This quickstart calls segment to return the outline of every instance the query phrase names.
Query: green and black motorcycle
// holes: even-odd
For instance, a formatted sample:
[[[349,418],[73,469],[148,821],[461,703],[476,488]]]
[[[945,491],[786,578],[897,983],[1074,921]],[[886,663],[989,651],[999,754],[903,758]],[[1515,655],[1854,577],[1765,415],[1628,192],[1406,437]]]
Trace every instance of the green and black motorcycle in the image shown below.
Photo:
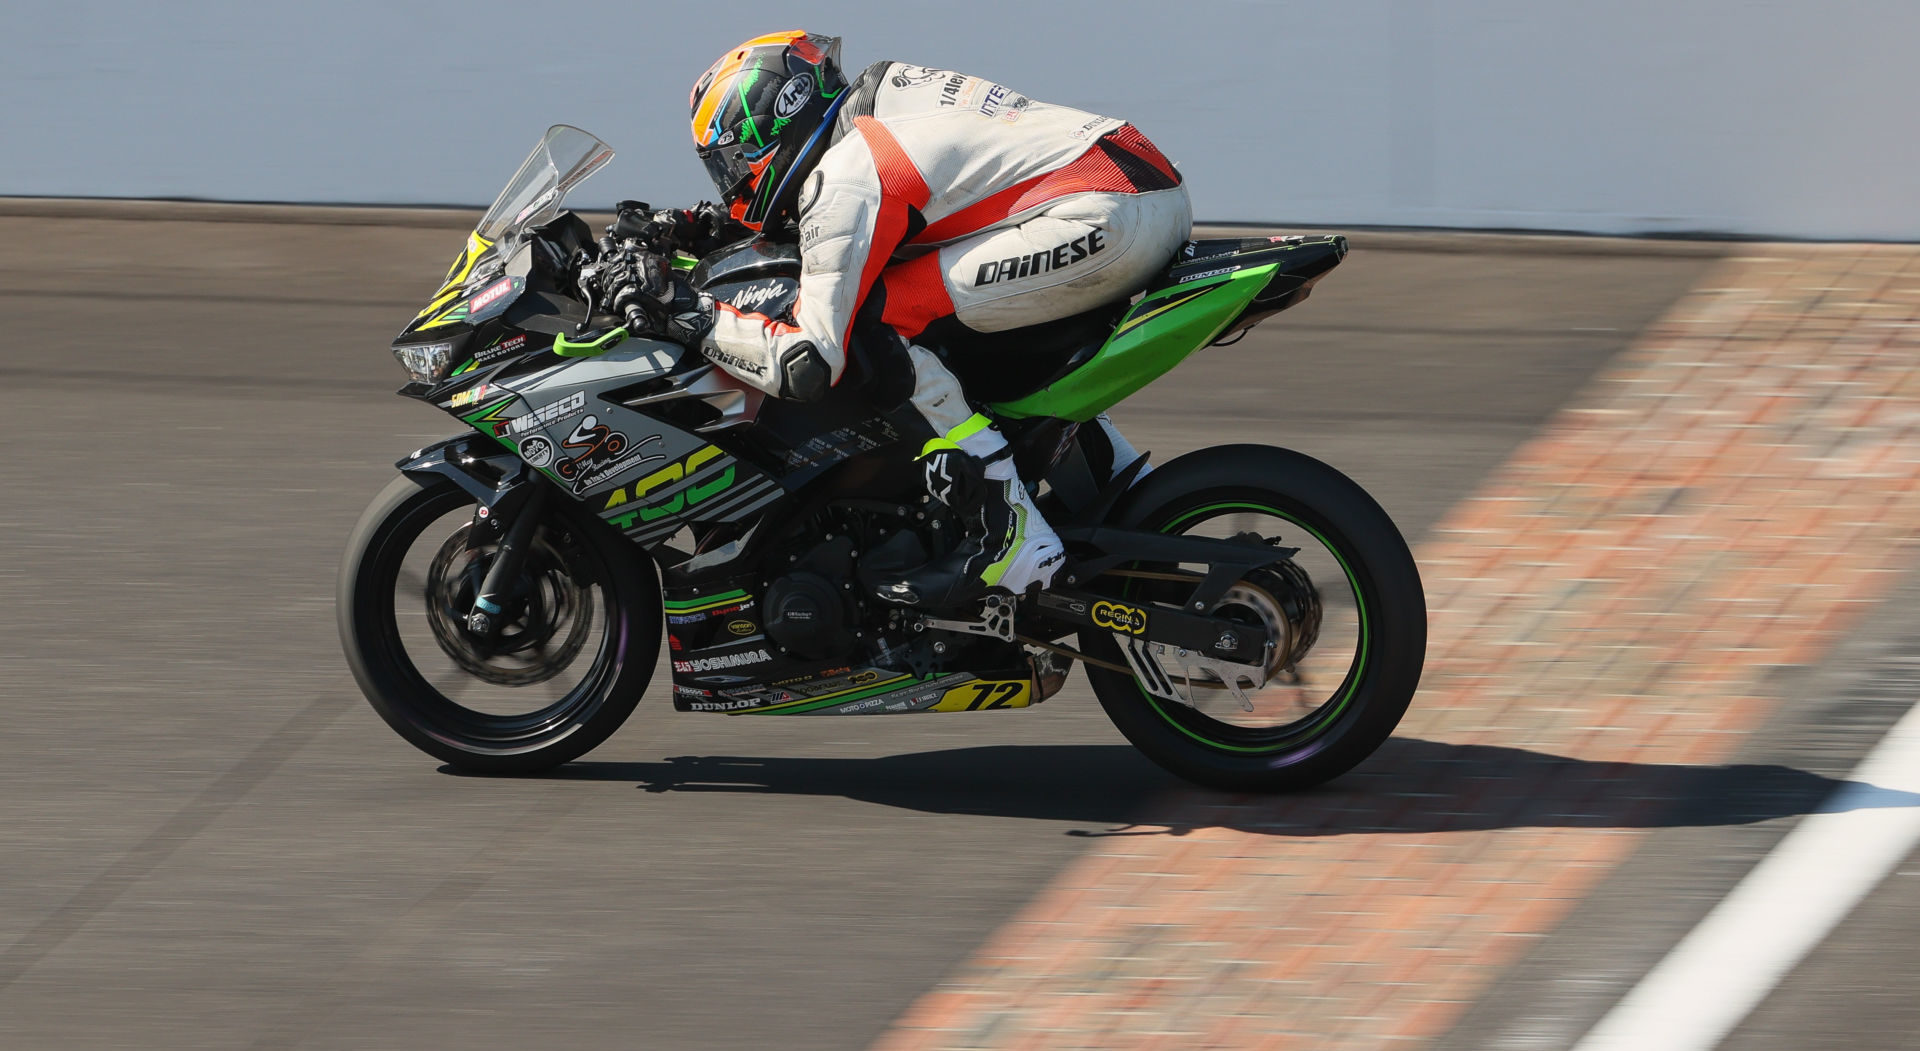
[[[613,156],[603,142],[573,127],[553,127],[473,232],[439,292],[392,346],[413,380],[399,391],[454,414],[467,430],[407,457],[352,533],[338,587],[338,618],[347,658],[373,708],[410,743],[463,771],[523,775],[574,760],[612,735],[653,682],[664,626],[676,710],[761,715],[842,715],[1028,708],[1057,692],[1077,659],[1111,720],[1149,758],[1190,781],[1232,791],[1310,787],[1351,769],[1390,735],[1415,692],[1424,659],[1427,611],[1414,560],[1393,522],[1363,489],[1333,468],[1292,450],[1247,444],[1202,449],[1143,473],[1144,459],[1114,471],[1112,448],[1093,419],[1195,353],[1301,301],[1347,251],[1343,237],[1200,240],[1133,301],[951,354],[949,364],[1002,429],[1069,554],[1051,589],[963,610],[921,611],[877,601],[860,581],[946,553],[962,532],[938,504],[927,504],[905,435],[854,395],[801,404],[768,398],[677,343],[637,332],[639,317],[598,309],[582,272],[603,265],[613,243],[561,208],[565,194]],[[774,316],[793,303],[800,269],[794,248],[756,239],[694,259],[655,260],[720,300]]]

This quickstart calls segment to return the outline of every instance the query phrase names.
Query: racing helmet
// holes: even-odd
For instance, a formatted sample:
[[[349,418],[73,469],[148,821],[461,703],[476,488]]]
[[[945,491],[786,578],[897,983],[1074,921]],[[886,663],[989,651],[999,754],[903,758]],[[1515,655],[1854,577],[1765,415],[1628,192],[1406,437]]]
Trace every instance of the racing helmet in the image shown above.
[[[803,181],[827,143],[827,132],[847,84],[838,61],[839,39],[796,30],[755,37],[727,52],[696,81],[690,97],[692,129],[696,150],[733,218],[754,230],[783,221],[792,210]]]

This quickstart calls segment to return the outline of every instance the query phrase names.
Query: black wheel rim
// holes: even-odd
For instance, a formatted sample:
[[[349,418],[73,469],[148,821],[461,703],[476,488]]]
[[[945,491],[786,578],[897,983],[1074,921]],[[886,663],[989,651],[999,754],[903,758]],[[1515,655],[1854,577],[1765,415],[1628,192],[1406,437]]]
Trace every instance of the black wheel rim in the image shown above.
[[[574,658],[592,662],[573,685],[548,690],[544,702],[520,712],[486,711],[461,703],[460,691],[432,681],[415,660],[430,653],[448,662],[426,623],[433,600],[426,592],[424,575],[410,588],[405,567],[409,556],[419,551],[421,539],[437,550],[446,540],[426,535],[432,527],[463,508],[469,516],[476,505],[461,492],[433,492],[395,518],[374,549],[370,585],[371,615],[380,635],[377,642],[411,703],[411,721],[420,731],[458,749],[505,754],[548,746],[582,724],[609,699],[610,688],[625,663],[625,618],[609,568],[585,541],[572,537],[566,524],[550,519],[540,525],[535,542],[565,559],[564,572],[587,581],[598,596],[599,645],[586,644]],[[410,591],[406,606],[422,623],[417,631],[403,632],[399,596]],[[417,644],[409,646],[407,634],[412,634]]]
[[[1312,537],[1336,563],[1353,600],[1355,639],[1348,658],[1324,701],[1302,716],[1274,726],[1239,725],[1218,719],[1185,704],[1152,696],[1134,681],[1142,699],[1159,718],[1186,737],[1211,750],[1288,762],[1297,761],[1323,748],[1348,712],[1363,682],[1377,631],[1364,575],[1357,570],[1357,561],[1336,532],[1305,520],[1302,515],[1259,499],[1224,499],[1178,510],[1157,529],[1169,533],[1184,532],[1212,519],[1242,512],[1273,517]],[[1131,581],[1121,589],[1123,594],[1131,597],[1142,590]]]

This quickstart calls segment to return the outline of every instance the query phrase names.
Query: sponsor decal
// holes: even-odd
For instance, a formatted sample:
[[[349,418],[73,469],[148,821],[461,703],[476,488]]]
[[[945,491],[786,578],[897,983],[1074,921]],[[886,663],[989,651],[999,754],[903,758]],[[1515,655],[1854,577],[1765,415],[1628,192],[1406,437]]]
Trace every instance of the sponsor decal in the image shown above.
[[[703,623],[709,619],[707,613],[698,613],[694,614],[671,614],[666,618],[670,624],[680,624]]]
[[[1101,116],[1095,116],[1069,134],[1071,138],[1081,141],[1088,141],[1099,137],[1107,131],[1110,126],[1117,126],[1125,123],[1117,119]]]
[[[551,465],[554,459],[554,448],[552,442],[544,436],[535,435],[520,441],[518,448],[521,457],[530,465],[536,468],[545,468]]]
[[[572,482],[572,493],[578,495],[641,464],[665,458],[664,454],[650,451],[647,447],[663,439],[657,434],[632,443],[625,434],[598,423],[596,416],[588,414],[561,444],[568,449],[579,450],[573,457],[556,462],[554,470],[564,480]]]
[[[694,701],[688,705],[689,710],[696,711],[732,711],[752,708],[761,706],[760,701],[753,699],[737,699],[735,700],[703,701]]]
[[[728,622],[726,626],[728,631],[736,636],[747,636],[755,634],[758,630],[758,626],[751,621],[740,619]]]
[[[1105,247],[1103,230],[1092,230],[1086,234],[1048,250],[980,264],[973,286],[983,287],[1004,281],[1022,279],[1069,266],[1102,251]]]
[[[854,674],[848,678],[848,684],[858,686],[873,683],[881,677],[879,672],[869,669]]]
[[[474,403],[486,396],[490,389],[488,385],[482,384],[468,390],[457,392],[450,398],[450,406],[459,407]]]
[[[932,82],[945,77],[955,76],[952,71],[922,66],[902,64],[890,78],[891,84],[898,89]]]
[[[1018,119],[1020,113],[1031,105],[1031,100],[1002,85],[994,84],[989,86],[977,110],[980,116],[997,119],[1010,123]]]
[[[503,277],[473,297],[469,305],[469,314],[477,314],[501,300],[513,290],[513,279]]]
[[[705,689],[676,684],[671,688],[676,696],[694,699],[703,699],[713,697],[713,691]]]
[[[648,502],[647,497],[655,491],[689,478],[725,456],[718,446],[708,445],[628,486],[622,486],[611,493],[602,509],[602,514],[634,504],[642,505],[615,515],[607,516],[607,520],[622,530],[680,513],[705,501],[728,489],[736,479],[735,466],[731,460],[726,460],[724,470],[708,480],[684,487],[669,498]],[[709,611],[711,615],[722,611]]]
[[[1107,601],[1101,601],[1094,604],[1091,611],[1091,619],[1095,625],[1134,635],[1144,635],[1147,624],[1147,615],[1142,609]]]
[[[776,97],[774,111],[776,118],[784,120],[793,118],[814,95],[813,79],[810,74],[803,73],[789,79]]]
[[[718,671],[768,662],[772,659],[766,649],[756,649],[706,658],[673,661],[673,668],[676,673],[696,673],[712,671]]]
[[[767,371],[767,365],[763,362],[756,362],[724,350],[717,346],[710,345],[703,348],[705,356],[710,360],[736,373],[744,373],[757,377],[764,377]]]
[[[886,701],[884,697],[868,699],[841,706],[836,711],[840,714],[854,714],[872,710],[882,707]]]
[[[941,95],[938,102],[941,107],[962,107],[970,105],[982,81],[962,74],[951,74],[941,89]]]
[[[584,411],[585,401],[585,392],[576,392],[569,396],[543,406],[529,413],[516,417],[503,425],[503,435],[510,437],[567,420]]]
[[[1197,252],[1197,242],[1190,241],[1185,243],[1181,251],[1182,257],[1188,259],[1194,258]]]
[[[728,303],[743,312],[756,311],[763,305],[780,297],[787,290],[784,286],[774,283],[763,283],[746,286],[728,295]]]
[[[526,335],[520,334],[475,353],[474,363],[475,367],[489,364],[520,352],[527,343]]]
[[[1186,276],[1180,279],[1178,284],[1183,284],[1237,271],[1239,266],[1227,266]]]

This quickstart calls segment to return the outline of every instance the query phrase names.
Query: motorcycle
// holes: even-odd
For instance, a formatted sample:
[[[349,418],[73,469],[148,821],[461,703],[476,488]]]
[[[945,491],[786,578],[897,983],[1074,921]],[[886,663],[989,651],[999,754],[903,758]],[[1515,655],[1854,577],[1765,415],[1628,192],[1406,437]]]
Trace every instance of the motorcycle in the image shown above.
[[[795,247],[754,238],[691,259],[609,234],[598,241],[562,200],[614,154],[586,131],[554,125],[472,232],[437,293],[391,347],[411,379],[399,392],[457,417],[463,432],[409,455],[354,528],[339,577],[337,615],[347,661],[374,710],[409,743],[460,770],[504,775],[537,773],[582,756],[620,728],[654,678],[664,628],[676,711],[798,716],[1026,709],[1057,693],[1078,661],[1109,718],[1143,754],[1186,780],[1230,791],[1281,791],[1319,784],[1359,764],[1393,731],[1417,688],[1425,652],[1426,604],[1414,561],[1394,522],[1358,484],[1300,452],[1247,443],[1202,449],[1148,470],[1145,457],[1120,465],[1096,417],[1205,347],[1234,340],[1259,321],[1299,303],[1348,251],[1341,236],[1193,240],[1148,289],[1096,312],[939,351],[1012,445],[1017,468],[1066,545],[1066,559],[1048,590],[991,597],[972,610],[921,610],[881,602],[865,583],[949,552],[964,532],[944,505],[927,500],[906,434],[866,400],[838,390],[813,403],[772,399],[661,333],[645,297],[596,295],[609,268],[669,270],[714,299],[777,317],[796,299],[800,264]],[[855,345],[844,389],[870,366]]]

